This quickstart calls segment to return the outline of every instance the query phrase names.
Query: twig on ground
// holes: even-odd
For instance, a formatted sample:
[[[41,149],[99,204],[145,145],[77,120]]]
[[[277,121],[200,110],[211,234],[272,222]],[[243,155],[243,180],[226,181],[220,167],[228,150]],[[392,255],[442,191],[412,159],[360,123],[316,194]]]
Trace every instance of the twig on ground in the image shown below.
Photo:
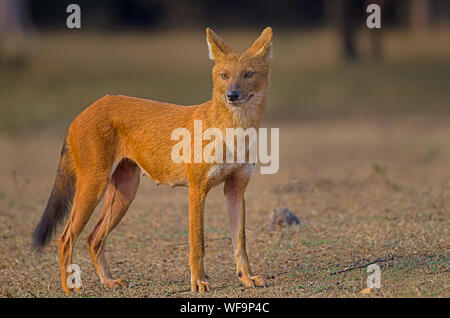
[[[37,298],[37,296],[33,293],[31,291],[27,290],[27,291],[32,297]]]
[[[388,258],[380,258],[373,261],[365,264],[363,265],[352,267],[339,271],[330,273],[330,275],[334,275],[339,274],[353,270],[363,268],[368,266],[372,264],[384,262],[392,260],[394,260],[394,257],[390,257]]]

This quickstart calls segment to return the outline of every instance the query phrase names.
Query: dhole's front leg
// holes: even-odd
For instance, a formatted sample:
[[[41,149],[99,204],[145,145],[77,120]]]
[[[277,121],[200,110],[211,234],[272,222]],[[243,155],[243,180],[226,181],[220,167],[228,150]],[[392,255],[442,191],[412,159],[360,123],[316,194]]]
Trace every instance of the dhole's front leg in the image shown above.
[[[206,279],[204,268],[204,256],[205,252],[204,237],[204,206],[206,194],[206,191],[200,187],[193,185],[191,185],[189,189],[189,227],[190,249],[190,256],[189,260],[191,271],[191,291],[201,293],[210,291],[209,285]]]
[[[257,286],[264,287],[266,282],[258,275],[253,276],[250,267],[246,249],[245,226],[245,207],[244,192],[250,177],[237,174],[230,177],[226,182],[224,188],[227,204],[227,210],[229,215],[231,236],[235,254],[236,267],[237,275],[241,282],[247,287],[253,287]]]

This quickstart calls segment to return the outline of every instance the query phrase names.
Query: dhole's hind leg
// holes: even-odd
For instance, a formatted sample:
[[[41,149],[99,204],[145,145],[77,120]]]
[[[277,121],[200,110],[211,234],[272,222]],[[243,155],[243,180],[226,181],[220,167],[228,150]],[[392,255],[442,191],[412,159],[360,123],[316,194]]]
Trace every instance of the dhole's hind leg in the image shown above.
[[[62,286],[63,289],[66,294],[72,293],[73,289],[67,285],[67,279],[71,273],[67,273],[67,268],[72,262],[72,251],[78,237],[85,226],[101,198],[108,181],[107,175],[102,178],[98,176],[96,178],[79,176],[76,187],[76,192],[70,216],[67,222],[63,232],[58,239],[58,251],[61,274]]]
[[[126,287],[127,283],[121,279],[113,279],[105,259],[104,250],[105,241],[108,235],[119,223],[127,211],[130,205],[134,199],[136,194],[140,179],[139,174],[140,170],[136,164],[128,159],[124,159],[119,164],[113,174],[105,194],[104,203],[99,220],[91,233],[87,238],[87,243],[96,269],[103,285],[111,288],[122,287]]]

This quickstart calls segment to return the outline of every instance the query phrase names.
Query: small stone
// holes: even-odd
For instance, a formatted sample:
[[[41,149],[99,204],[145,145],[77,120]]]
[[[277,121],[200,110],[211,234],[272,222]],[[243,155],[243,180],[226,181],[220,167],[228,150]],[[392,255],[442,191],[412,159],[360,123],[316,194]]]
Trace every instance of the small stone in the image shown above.
[[[288,209],[280,207],[273,210],[271,225],[272,229],[277,228],[283,227],[289,225],[296,224],[296,225],[300,224],[300,221],[295,214]]]

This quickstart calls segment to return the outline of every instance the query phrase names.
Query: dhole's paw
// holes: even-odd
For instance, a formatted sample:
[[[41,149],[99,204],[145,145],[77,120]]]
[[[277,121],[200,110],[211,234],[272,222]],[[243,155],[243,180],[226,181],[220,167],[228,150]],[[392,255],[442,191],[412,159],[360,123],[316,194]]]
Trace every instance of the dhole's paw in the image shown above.
[[[200,293],[209,292],[211,291],[211,287],[210,289],[209,284],[206,280],[195,279],[191,281],[191,291]]]
[[[266,287],[265,281],[259,276],[257,275],[255,276],[244,276],[239,278],[246,288],[247,287]]]
[[[83,287],[79,287],[81,288],[74,288],[73,292],[74,291],[76,293],[81,293],[83,291]]]
[[[81,293],[83,289],[84,288],[73,288],[63,287],[63,290],[66,296],[68,296],[75,293]]]
[[[104,284],[105,287],[114,289],[121,288],[125,288],[129,285],[128,284],[125,280],[118,278],[120,279],[109,280],[105,281]]]
[[[73,289],[67,287],[63,287],[63,291],[66,296],[68,296],[72,294],[73,293]]]

